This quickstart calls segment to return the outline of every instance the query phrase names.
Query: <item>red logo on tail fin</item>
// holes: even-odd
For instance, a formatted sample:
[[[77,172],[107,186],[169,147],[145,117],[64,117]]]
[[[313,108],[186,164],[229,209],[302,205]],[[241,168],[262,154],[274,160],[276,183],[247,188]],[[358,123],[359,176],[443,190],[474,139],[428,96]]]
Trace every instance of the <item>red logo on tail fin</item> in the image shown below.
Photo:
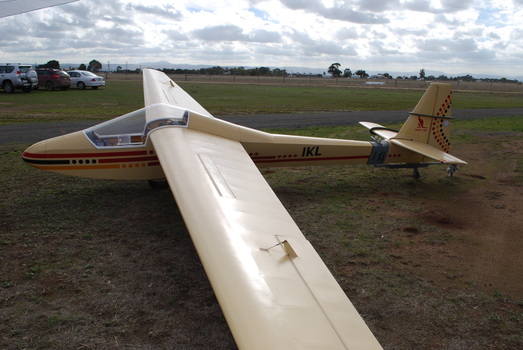
[[[424,124],[424,120],[420,117],[422,116],[418,116],[418,128],[425,128]]]

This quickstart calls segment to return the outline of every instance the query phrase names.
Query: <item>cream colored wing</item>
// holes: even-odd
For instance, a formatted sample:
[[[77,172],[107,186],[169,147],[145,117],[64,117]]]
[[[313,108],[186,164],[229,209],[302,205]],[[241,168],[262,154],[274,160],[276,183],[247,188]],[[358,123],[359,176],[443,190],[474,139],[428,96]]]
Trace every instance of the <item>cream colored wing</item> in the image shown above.
[[[45,8],[64,4],[74,2],[79,0],[10,0],[6,1],[0,1],[0,18],[14,15]]]
[[[379,344],[334,278],[278,199],[239,142],[183,127],[159,128],[151,132],[150,136],[165,174],[220,305],[239,349],[286,349],[382,349]]]
[[[164,103],[181,107],[198,113],[207,116],[212,117],[212,115],[194,99],[166,75],[162,72],[151,69],[147,69],[143,71],[144,93],[145,107],[155,104]]]

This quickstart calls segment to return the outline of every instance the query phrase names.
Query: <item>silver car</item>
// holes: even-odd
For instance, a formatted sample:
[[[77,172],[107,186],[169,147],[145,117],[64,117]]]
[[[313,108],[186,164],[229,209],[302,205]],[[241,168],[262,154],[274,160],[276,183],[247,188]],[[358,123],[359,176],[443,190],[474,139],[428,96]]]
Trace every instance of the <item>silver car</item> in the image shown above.
[[[67,72],[71,78],[71,86],[75,86],[79,89],[83,90],[87,87],[91,87],[93,89],[97,89],[98,87],[105,86],[105,82],[104,78],[97,75],[89,71],[81,70],[72,70]]]
[[[19,64],[0,64],[0,87],[6,92],[11,93],[15,91],[15,89],[21,89],[25,92],[29,92],[33,89],[36,89],[38,86],[38,79],[37,74],[31,65]]]

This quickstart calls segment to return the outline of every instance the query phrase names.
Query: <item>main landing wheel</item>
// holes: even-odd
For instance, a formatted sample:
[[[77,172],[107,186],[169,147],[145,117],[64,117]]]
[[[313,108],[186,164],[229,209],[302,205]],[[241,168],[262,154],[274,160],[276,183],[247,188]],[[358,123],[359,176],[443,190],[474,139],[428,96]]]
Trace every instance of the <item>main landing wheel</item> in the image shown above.
[[[418,179],[419,179],[421,175],[418,169],[419,168],[414,168],[413,171],[413,178]]]
[[[168,188],[168,182],[164,180],[149,180],[148,182],[151,188],[156,189],[161,189]]]

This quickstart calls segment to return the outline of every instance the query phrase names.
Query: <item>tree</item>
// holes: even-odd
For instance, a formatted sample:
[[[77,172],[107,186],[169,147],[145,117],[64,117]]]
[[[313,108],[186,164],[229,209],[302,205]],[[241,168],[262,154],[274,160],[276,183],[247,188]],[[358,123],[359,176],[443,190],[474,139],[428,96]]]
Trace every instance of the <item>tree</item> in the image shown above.
[[[339,68],[341,65],[340,63],[333,63],[328,69],[328,73],[329,73],[334,77],[340,77],[342,72],[341,71]]]
[[[220,66],[214,66],[209,70],[211,75],[223,75],[224,73],[224,68],[223,68]]]
[[[347,78],[351,77],[352,75],[352,71],[348,68],[344,69],[344,71],[343,76]]]
[[[359,76],[361,77],[359,78],[367,78],[369,76],[366,72],[365,70],[361,70],[361,69],[357,71],[356,72],[355,74]]]
[[[287,73],[285,69],[275,68],[274,70],[273,68],[272,75],[275,76],[287,76]]]
[[[260,67],[258,73],[260,74],[258,75],[265,76],[270,76],[271,74],[271,69],[268,67]]]
[[[425,70],[422,68],[419,73],[419,77],[421,80],[425,79],[426,73],[425,75]]]
[[[100,70],[102,68],[102,64],[98,61],[96,60],[92,60],[91,62],[90,60],[87,70],[88,70],[92,72],[96,72]]]
[[[60,63],[56,60],[51,60],[46,63],[47,64],[41,65],[40,65],[37,67],[44,68],[48,68],[61,69],[60,67]]]

